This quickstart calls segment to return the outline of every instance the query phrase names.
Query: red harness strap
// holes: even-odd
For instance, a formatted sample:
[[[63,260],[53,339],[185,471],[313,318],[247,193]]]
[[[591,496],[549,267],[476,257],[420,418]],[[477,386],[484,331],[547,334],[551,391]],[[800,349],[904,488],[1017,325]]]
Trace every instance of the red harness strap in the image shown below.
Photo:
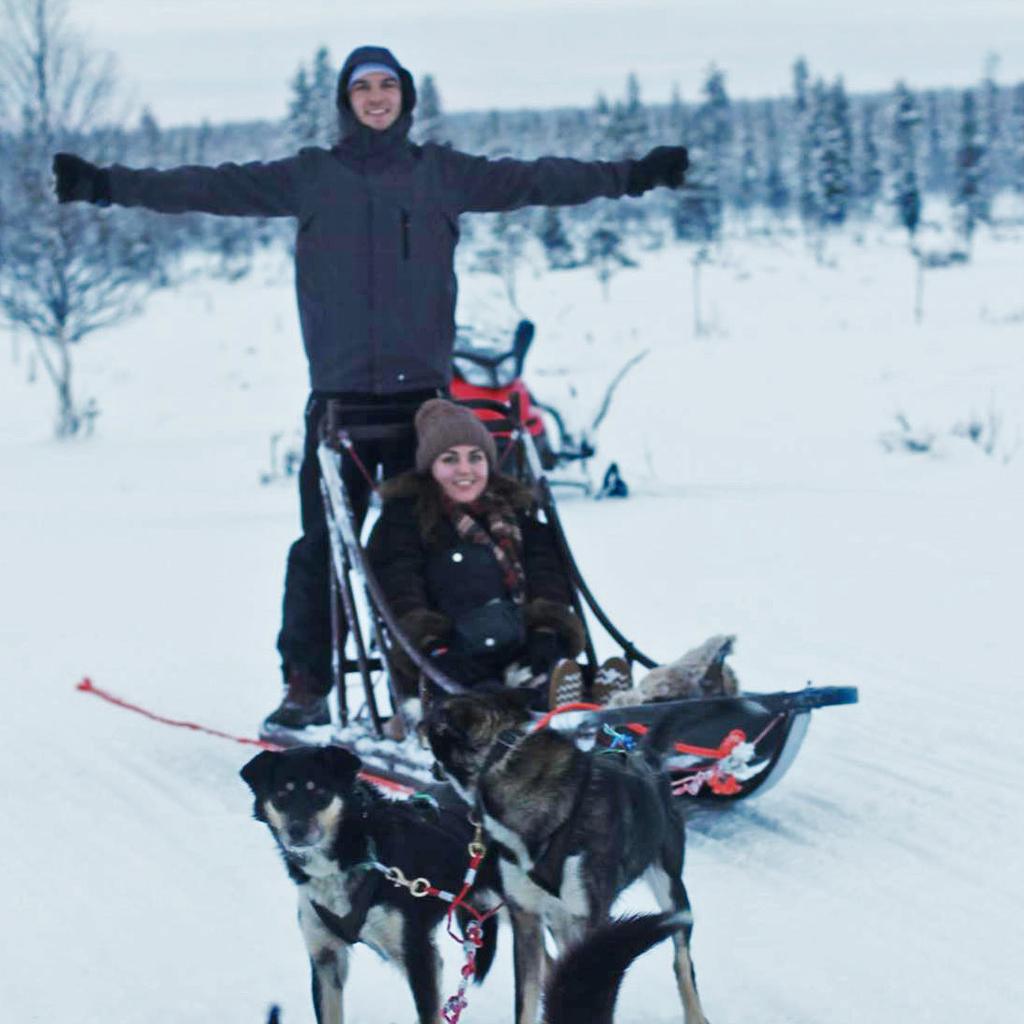
[[[482,925],[502,908],[503,902],[485,912],[479,911],[465,900],[476,881],[478,870],[486,854],[486,848],[482,841],[482,827],[474,822],[475,834],[468,846],[470,857],[460,891],[456,894],[437,888],[427,878],[406,879],[400,869],[375,863],[371,865],[382,871],[392,884],[408,889],[411,895],[416,898],[431,896],[449,903],[446,925],[448,935],[463,946],[466,960],[461,970],[458,990],[443,1005],[441,1012],[445,1024],[458,1024],[461,1014],[468,1004],[465,993],[469,983],[475,975],[477,950],[483,945]],[[453,915],[460,906],[471,916],[464,937],[454,933],[452,921]]]

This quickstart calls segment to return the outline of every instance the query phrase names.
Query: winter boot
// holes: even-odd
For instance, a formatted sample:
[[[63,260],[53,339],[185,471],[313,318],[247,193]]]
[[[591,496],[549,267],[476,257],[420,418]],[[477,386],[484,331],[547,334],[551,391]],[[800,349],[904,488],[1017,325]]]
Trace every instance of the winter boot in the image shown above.
[[[632,676],[631,667],[625,658],[620,656],[614,656],[605,660],[597,669],[592,689],[592,697],[594,702],[601,705],[605,705],[614,694],[628,690],[632,687]]]
[[[302,729],[311,726],[328,725],[332,722],[326,694],[321,684],[308,672],[296,666],[287,668],[286,691],[280,705],[264,719],[263,728],[272,730],[274,727],[292,729]]]
[[[584,682],[580,666],[573,660],[565,658],[558,661],[551,670],[548,683],[548,709],[553,709],[563,704],[577,702],[583,698]]]

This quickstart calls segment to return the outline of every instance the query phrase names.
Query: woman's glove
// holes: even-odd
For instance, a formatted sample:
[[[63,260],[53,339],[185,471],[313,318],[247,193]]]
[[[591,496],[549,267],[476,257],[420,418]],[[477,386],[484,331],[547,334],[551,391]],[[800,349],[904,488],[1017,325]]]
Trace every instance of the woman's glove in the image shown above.
[[[676,146],[660,146],[653,149],[643,157],[634,161],[628,175],[626,193],[631,196],[638,196],[659,185],[677,188],[683,184],[685,171],[689,165],[686,147]]]
[[[108,171],[72,154],[58,153],[53,158],[53,172],[56,180],[55,189],[59,202],[84,201],[103,206],[109,206],[111,202],[110,175]]]

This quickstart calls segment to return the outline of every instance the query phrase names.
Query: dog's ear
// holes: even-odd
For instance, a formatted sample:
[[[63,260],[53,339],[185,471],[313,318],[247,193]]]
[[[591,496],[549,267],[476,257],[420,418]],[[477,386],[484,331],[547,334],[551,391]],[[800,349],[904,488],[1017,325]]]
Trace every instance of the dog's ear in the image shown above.
[[[329,745],[321,749],[321,755],[339,789],[346,789],[352,785],[361,766],[362,762],[360,758],[345,748],[337,745]]]
[[[280,757],[280,752],[264,750],[251,759],[239,772],[240,776],[248,785],[253,792],[257,796],[266,789],[265,785],[276,760]]]

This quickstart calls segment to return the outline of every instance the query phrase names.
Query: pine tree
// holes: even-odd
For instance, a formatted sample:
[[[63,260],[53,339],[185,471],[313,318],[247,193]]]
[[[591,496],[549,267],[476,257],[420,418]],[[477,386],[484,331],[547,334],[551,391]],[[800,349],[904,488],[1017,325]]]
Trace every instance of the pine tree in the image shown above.
[[[320,46],[314,55],[310,80],[311,100],[317,115],[317,139],[313,144],[329,148],[338,138],[338,114],[336,100],[337,74],[328,49]]]
[[[718,238],[721,234],[723,214],[723,181],[724,167],[732,137],[731,107],[725,88],[724,74],[713,65],[704,84],[704,100],[694,113],[691,131],[691,169],[688,173],[687,186],[675,199],[673,206],[673,226],[677,238],[705,242]]]
[[[317,136],[317,121],[312,103],[310,85],[305,67],[301,65],[290,83],[291,93],[286,118],[286,130],[293,145],[299,147],[313,145]]]
[[[301,64],[290,84],[291,92],[285,121],[289,142],[297,148],[312,146],[329,147],[334,141],[337,134],[337,115],[335,101],[336,82],[329,51],[323,46],[316,51],[309,67]]]
[[[566,269],[576,266],[573,247],[565,230],[557,207],[545,207],[541,214],[538,236],[543,246],[551,270]]]
[[[846,219],[850,197],[850,180],[852,157],[852,133],[849,120],[849,107],[841,80],[837,80],[831,89],[827,89],[819,78],[814,87],[812,120],[814,125],[812,136],[814,178],[820,227],[840,226]]]
[[[815,128],[812,114],[810,93],[808,88],[809,72],[806,60],[801,56],[793,65],[795,128],[797,135],[797,151],[798,207],[801,219],[806,228],[817,224],[819,220],[817,193],[814,180],[813,153],[815,147],[814,134]]]
[[[753,107],[749,103],[743,109],[741,123],[739,170],[736,195],[736,205],[739,211],[746,215],[761,199],[760,193],[761,175],[757,157]]]
[[[961,117],[957,155],[957,179],[953,202],[959,228],[969,246],[979,221],[985,221],[988,217],[987,203],[982,187],[984,152],[974,93],[968,89],[962,94]]]
[[[777,217],[784,218],[788,210],[791,198],[782,165],[782,152],[775,106],[771,101],[765,101],[763,117],[765,128],[765,162],[766,168],[763,192],[768,209]]]
[[[924,188],[927,193],[942,194],[948,191],[949,181],[950,162],[945,146],[942,121],[942,112],[938,93],[934,89],[921,94],[924,141]]]
[[[141,138],[145,162],[150,166],[159,166],[162,160],[163,150],[161,130],[150,108],[147,106],[143,108],[138,127],[138,131]]]
[[[981,170],[980,187],[985,198],[986,220],[990,217],[992,204],[999,187],[1002,172],[1001,163],[1001,132],[1000,92],[995,77],[999,59],[994,55],[990,55],[986,62],[986,75],[982,83],[980,93],[980,131],[984,148]]]
[[[860,213],[865,219],[870,218],[881,191],[884,178],[879,150],[875,134],[877,107],[875,103],[869,100],[862,104],[860,112],[860,128],[857,138],[857,149],[854,164],[856,169],[854,193]]]
[[[688,117],[678,84],[673,84],[667,115],[667,137],[671,144],[678,144],[678,140],[686,138],[688,126]]]
[[[416,136],[419,141],[442,144],[448,141],[446,131],[441,98],[432,74],[425,74],[417,89],[416,130]]]
[[[913,95],[903,82],[899,82],[895,89],[893,107],[892,135],[891,198],[901,223],[913,239],[919,222],[921,210],[921,199],[917,168],[917,135],[921,120]]]
[[[641,99],[638,77],[632,71],[627,78],[625,99],[615,104],[611,112],[607,130],[607,142],[606,151],[617,158],[635,158],[640,156],[646,151],[648,138],[647,114]]]
[[[1012,126],[1010,143],[1011,159],[1011,176],[1012,186],[1019,195],[1024,196],[1024,80],[1016,85],[1013,91],[1011,122]]]
[[[714,152],[716,164],[722,170],[726,170],[728,163],[728,151],[733,139],[732,110],[725,83],[725,73],[713,65],[708,74],[703,90],[705,98],[699,112],[700,130],[702,137]]]

